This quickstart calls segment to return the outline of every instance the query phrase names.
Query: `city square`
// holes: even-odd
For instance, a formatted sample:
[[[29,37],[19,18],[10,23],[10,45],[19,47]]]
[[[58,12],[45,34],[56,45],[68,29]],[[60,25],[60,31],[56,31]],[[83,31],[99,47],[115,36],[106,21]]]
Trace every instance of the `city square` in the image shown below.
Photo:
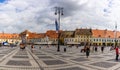
[[[119,54],[120,50],[120,18],[120,0],[0,0],[0,70],[120,70],[120,58]]]
[[[97,52],[91,50],[90,55],[87,59],[86,56],[86,54],[80,51],[83,47],[84,46],[79,46],[78,48],[74,46],[70,47],[66,47],[66,52],[64,52],[64,47],[66,46],[60,46],[60,52],[57,52],[57,47],[54,45],[53,47],[52,45],[48,47],[47,45],[34,45],[34,47],[32,50],[29,44],[24,50],[20,49],[19,45],[18,47],[0,47],[1,51],[0,52],[0,56],[1,60],[0,67],[1,70],[119,70],[120,68],[120,57],[118,61],[115,60],[115,50],[111,50],[110,52],[110,47],[105,47],[105,49],[103,53],[101,52],[100,47],[99,47]]]

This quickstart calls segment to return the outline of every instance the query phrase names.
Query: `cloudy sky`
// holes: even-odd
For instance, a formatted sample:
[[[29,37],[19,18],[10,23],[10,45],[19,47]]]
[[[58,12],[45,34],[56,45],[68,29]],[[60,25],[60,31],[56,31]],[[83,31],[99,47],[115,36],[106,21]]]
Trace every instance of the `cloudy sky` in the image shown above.
[[[19,33],[27,29],[33,32],[37,32],[42,33],[40,32],[45,32],[48,30],[55,30],[55,20],[57,17],[58,16],[54,15],[55,9],[54,7],[61,7],[65,8],[63,10],[64,15],[62,17],[61,15],[61,20],[60,29],[65,30],[74,30],[77,28],[86,28],[103,29],[114,30],[115,28],[115,22],[117,25],[117,30],[120,30],[120,0],[0,0],[0,32],[11,33]]]

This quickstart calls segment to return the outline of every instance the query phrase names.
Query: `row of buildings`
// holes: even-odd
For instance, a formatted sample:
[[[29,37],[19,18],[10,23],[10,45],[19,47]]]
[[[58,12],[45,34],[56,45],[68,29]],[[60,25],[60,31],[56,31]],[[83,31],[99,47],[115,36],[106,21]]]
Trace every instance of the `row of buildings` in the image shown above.
[[[91,45],[97,45],[101,46],[104,45],[108,46],[115,45],[115,44],[120,45],[120,33],[118,30],[117,32],[105,29],[106,30],[92,29],[84,29],[80,28],[82,29],[77,29],[73,31],[60,31],[60,44],[65,45],[86,45],[84,44],[89,43]],[[58,32],[57,34],[55,30],[49,30],[45,32],[47,33],[39,33],[31,32],[27,30],[24,31],[19,34],[12,34],[4,33],[0,33],[0,43],[7,42],[11,44],[18,44],[22,42],[32,44],[57,44],[58,42]]]
[[[80,28],[82,29],[77,29],[73,31],[60,31],[60,43],[64,45],[86,45],[84,44],[89,43],[91,45],[97,45],[101,46],[103,45],[107,46],[116,45],[114,44],[120,45],[120,33],[118,30],[117,32],[105,29],[106,30],[92,29],[84,29]],[[21,32],[19,36],[21,37],[25,37],[22,39],[26,39],[27,43],[38,44],[57,44],[58,42],[58,33],[55,32],[57,31],[51,30],[46,31],[46,33],[37,33],[31,32],[27,30],[23,31],[25,32]]]
[[[11,44],[19,44],[21,42],[21,38],[20,38],[19,34],[13,33],[14,34],[6,33],[0,33],[0,45],[5,42]]]

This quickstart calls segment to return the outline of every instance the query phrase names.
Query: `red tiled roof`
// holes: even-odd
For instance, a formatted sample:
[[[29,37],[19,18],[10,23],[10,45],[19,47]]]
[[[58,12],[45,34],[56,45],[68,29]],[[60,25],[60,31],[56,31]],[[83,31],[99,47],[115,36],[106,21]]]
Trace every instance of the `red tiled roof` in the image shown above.
[[[108,38],[115,38],[115,32],[114,31],[106,30],[102,30],[94,29],[92,30],[93,36],[93,37],[97,37]],[[117,38],[120,38],[120,32],[117,31]]]
[[[51,38],[58,38],[58,32],[57,34],[55,30],[48,30],[46,33],[47,36]]]
[[[4,33],[0,33],[0,38],[2,39],[6,38],[5,39],[18,38],[19,38],[19,34],[14,34]]]

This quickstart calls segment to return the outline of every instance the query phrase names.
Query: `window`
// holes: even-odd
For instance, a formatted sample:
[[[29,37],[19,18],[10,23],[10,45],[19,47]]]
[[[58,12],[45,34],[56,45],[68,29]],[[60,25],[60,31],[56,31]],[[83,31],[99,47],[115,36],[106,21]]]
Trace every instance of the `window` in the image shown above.
[[[95,40],[98,41],[98,39]]]
[[[97,36],[100,37],[101,37],[101,35]]]
[[[101,41],[101,39],[98,40]]]
[[[82,39],[82,36],[81,37]]]
[[[119,37],[120,39],[120,36]]]

